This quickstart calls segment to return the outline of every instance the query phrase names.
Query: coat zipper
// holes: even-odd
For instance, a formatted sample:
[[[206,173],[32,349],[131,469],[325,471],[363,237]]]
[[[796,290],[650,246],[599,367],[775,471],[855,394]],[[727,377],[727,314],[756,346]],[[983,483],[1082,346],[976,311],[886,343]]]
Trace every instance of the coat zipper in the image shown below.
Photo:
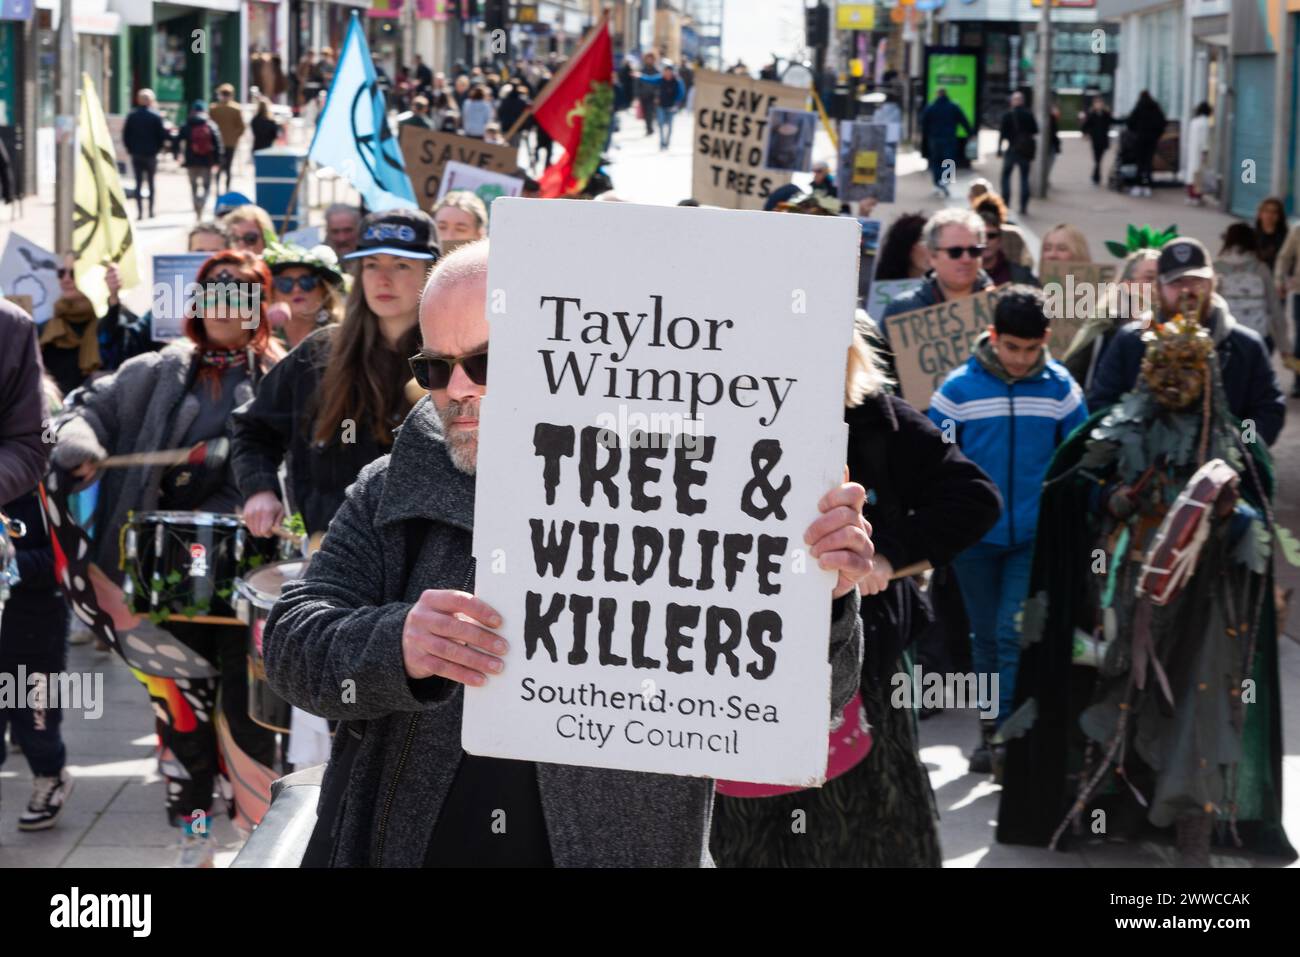
[[[382,866],[388,820],[403,769],[412,746],[418,722],[422,712],[416,712],[411,715],[402,749],[380,820],[376,856],[376,866]],[[471,561],[462,587],[462,591],[471,591],[473,583],[475,570],[475,560],[471,555]]]
[[[1015,428],[1014,383],[1008,383],[1008,393],[1010,416],[1010,433],[1008,442],[1009,460],[1008,485],[1008,501],[1009,545],[1016,545],[1014,517],[1015,445]]]

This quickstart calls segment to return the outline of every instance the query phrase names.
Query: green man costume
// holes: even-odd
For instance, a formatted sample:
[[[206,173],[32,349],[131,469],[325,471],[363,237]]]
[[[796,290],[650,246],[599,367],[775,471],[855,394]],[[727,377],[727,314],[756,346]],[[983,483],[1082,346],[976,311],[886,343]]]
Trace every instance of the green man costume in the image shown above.
[[[1173,828],[1184,864],[1208,865],[1210,842],[1295,859],[1281,824],[1281,731],[1272,558],[1276,534],[1270,505],[1274,478],[1268,449],[1226,411],[1213,344],[1200,324],[1177,317],[1163,324],[1150,320],[1140,381],[1112,409],[1095,413],[1058,451],[1047,475],[1041,503],[1036,553],[1024,615],[1015,711],[999,732],[1008,745],[997,834],[1001,842],[1061,847],[1078,836],[1134,836],[1145,828]]]

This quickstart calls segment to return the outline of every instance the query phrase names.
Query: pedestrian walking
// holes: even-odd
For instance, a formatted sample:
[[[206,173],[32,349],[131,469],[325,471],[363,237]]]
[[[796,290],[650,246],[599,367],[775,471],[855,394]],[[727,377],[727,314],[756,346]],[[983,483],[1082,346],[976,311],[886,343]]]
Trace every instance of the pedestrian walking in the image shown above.
[[[665,64],[657,79],[656,112],[656,121],[659,125],[660,151],[666,150],[670,147],[673,121],[677,110],[684,102],[686,95],[685,85],[676,75],[671,64]]]
[[[1300,398],[1300,230],[1289,230],[1277,256],[1274,268],[1274,278],[1277,294],[1282,301],[1292,324],[1293,357],[1296,363],[1291,368],[1295,376],[1291,393],[1292,398]]]
[[[1185,175],[1187,186],[1187,201],[1189,205],[1203,205],[1204,178],[1209,169],[1210,124],[1213,111],[1208,102],[1202,102],[1197,107],[1188,128],[1186,151],[1187,161]]]
[[[436,127],[430,115],[430,102],[424,95],[417,95],[412,99],[410,115],[400,121],[399,127],[412,127],[431,131],[435,131]]]
[[[213,186],[213,171],[222,163],[223,145],[220,130],[208,115],[206,104],[201,100],[195,100],[191,106],[189,117],[177,134],[176,142],[178,150],[183,148],[183,164],[189,179],[196,219],[201,219]]]
[[[144,88],[137,92],[136,101],[137,105],[128,115],[123,125],[122,136],[124,148],[130,157],[136,182],[137,215],[140,220],[144,218],[145,189],[147,185],[149,217],[153,217],[155,213],[157,158],[167,144],[169,133],[166,121],[154,107],[156,94],[150,89]]]
[[[1236,222],[1229,225],[1221,236],[1222,246],[1214,262],[1217,281],[1217,290],[1226,302],[1233,318],[1257,334],[1264,342],[1270,356],[1279,348],[1284,356],[1291,353],[1291,341],[1283,303],[1276,293],[1272,270],[1258,255],[1257,234],[1248,222]]]
[[[995,480],[1004,504],[1002,515],[978,543],[960,554],[954,562],[971,625],[975,673],[997,677],[997,682],[979,686],[989,694],[981,698],[980,743],[970,757],[970,772],[1000,774],[1001,747],[994,735],[1011,713],[1020,645],[1019,615],[1029,587],[1029,572],[1035,541],[1041,483],[1057,447],[1088,417],[1082,391],[1065,368],[1047,356],[1048,320],[1041,291],[1029,286],[1012,286],[996,303],[993,325],[979,337],[967,362],[952,371],[930,400],[929,417],[940,430],[948,429],[963,453]]]
[[[1151,196],[1154,157],[1167,124],[1166,115],[1148,91],[1142,90],[1135,105],[1125,120],[1125,127],[1133,136],[1133,147],[1137,168],[1137,182],[1130,191],[1130,196]]]
[[[271,116],[271,102],[265,97],[258,97],[256,112],[250,124],[253,139],[252,148],[254,152],[272,147],[281,134],[281,125]]]
[[[233,161],[240,141],[246,129],[242,105],[234,99],[234,87],[228,83],[222,83],[216,90],[218,101],[211,106],[209,113],[212,120],[217,126],[221,134],[222,152],[216,175],[216,188],[218,193],[230,191],[230,184]],[[223,173],[225,178],[225,189],[220,188]]]
[[[652,51],[647,51],[642,58],[642,64],[638,74],[637,95],[646,129],[646,137],[654,134],[654,113],[657,103],[658,96],[656,82],[659,72],[656,54]]]
[[[1092,182],[1096,185],[1101,185],[1101,172],[1103,159],[1109,148],[1110,134],[1115,119],[1101,96],[1094,96],[1089,109],[1081,120],[1081,131],[1088,139],[1092,150],[1093,162]]]
[[[997,155],[1003,158],[1001,178],[1001,194],[1009,203],[1012,198],[1012,172],[1019,169],[1020,199],[1019,211],[1022,216],[1027,214],[1030,195],[1029,182],[1030,166],[1037,154],[1037,136],[1039,132],[1037,121],[1025,105],[1024,95],[1017,91],[1011,95],[1010,108],[1003,117],[1000,126]]]
[[[1280,250],[1286,242],[1289,230],[1284,203],[1278,197],[1270,196],[1261,201],[1257,208],[1255,226],[1258,254],[1271,270],[1275,268]]]
[[[20,581],[12,585],[0,619],[0,680],[19,690],[13,701],[0,696],[0,768],[4,763],[9,749],[3,745],[7,728],[33,773],[33,789],[26,807],[18,816],[19,831],[40,831],[54,827],[72,794],[74,780],[66,768],[67,750],[61,732],[64,705],[57,699],[59,677],[66,669],[69,608],[56,580],[54,554],[38,495],[34,487],[23,495],[0,506],[0,510],[8,519],[22,522],[26,533],[11,541]]]
[[[474,87],[470,92],[462,108],[462,131],[464,135],[482,139],[487,125],[495,119],[495,110],[483,85]]]
[[[935,100],[921,112],[920,123],[936,195],[947,198],[950,194],[948,184],[954,176],[958,150],[958,129],[964,129],[968,138],[975,135],[974,129],[962,110],[949,97],[945,88],[941,87],[937,90]]]

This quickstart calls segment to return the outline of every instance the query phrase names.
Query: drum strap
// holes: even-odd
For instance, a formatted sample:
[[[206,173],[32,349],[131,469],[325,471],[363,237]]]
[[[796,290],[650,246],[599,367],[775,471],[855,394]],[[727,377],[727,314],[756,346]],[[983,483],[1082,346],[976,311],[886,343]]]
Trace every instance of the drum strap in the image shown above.
[[[328,868],[331,864],[333,853],[333,834],[355,761],[366,732],[366,721],[359,720],[340,723],[337,733],[344,736],[344,744],[335,762],[337,766],[329,777],[328,789],[323,788],[317,805],[317,820],[300,865],[304,868]],[[407,522],[404,527],[404,556],[403,579],[399,593],[405,593],[408,582],[433,523],[431,519],[417,518]]]

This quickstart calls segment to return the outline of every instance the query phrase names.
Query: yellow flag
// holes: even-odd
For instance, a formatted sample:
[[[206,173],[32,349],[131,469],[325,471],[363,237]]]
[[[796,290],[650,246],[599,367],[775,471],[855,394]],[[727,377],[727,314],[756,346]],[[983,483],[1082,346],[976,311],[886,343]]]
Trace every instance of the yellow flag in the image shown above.
[[[74,191],[73,242],[78,286],[102,315],[107,305],[108,290],[104,278],[107,265],[116,262],[123,290],[140,282],[133,231],[127,214],[124,194],[118,173],[114,148],[100,102],[88,74],[83,73],[82,97],[77,135],[78,149]]]

